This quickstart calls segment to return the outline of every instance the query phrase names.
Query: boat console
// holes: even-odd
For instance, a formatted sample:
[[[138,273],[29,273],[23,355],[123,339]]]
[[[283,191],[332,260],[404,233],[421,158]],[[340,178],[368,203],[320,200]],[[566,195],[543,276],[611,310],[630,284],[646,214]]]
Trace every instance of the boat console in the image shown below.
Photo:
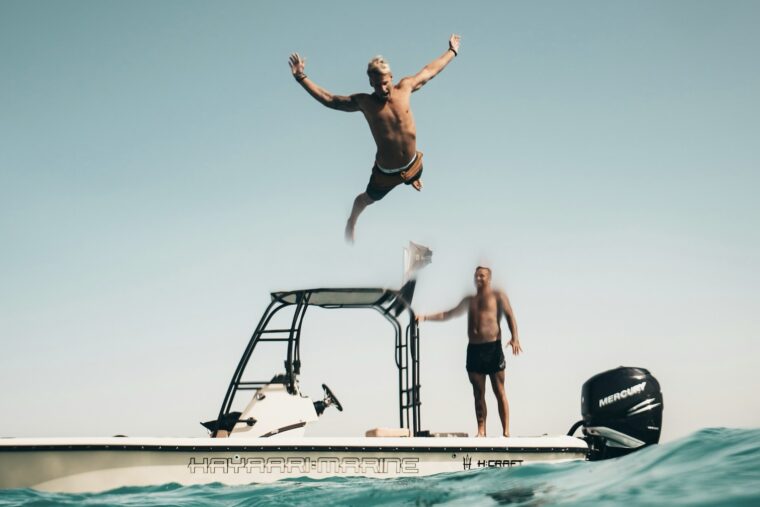
[[[390,323],[395,334],[395,343],[398,386],[399,427],[411,435],[425,434],[421,428],[420,403],[418,326],[411,305],[415,284],[412,279],[399,290],[371,288],[312,289],[272,293],[270,303],[245,349],[231,380],[217,419],[202,423],[214,438],[242,438],[284,436],[303,436],[307,425],[317,421],[329,406],[342,412],[342,406],[330,388],[323,384],[324,396],[322,400],[313,401],[301,393],[299,383],[301,364],[300,352],[303,318],[310,307],[329,309],[361,308],[377,310]],[[246,377],[253,363],[253,355],[258,348],[273,343],[283,345],[285,372],[267,381],[250,380]],[[240,411],[233,411],[233,402],[243,391],[253,391],[252,396],[246,407]],[[283,316],[279,312],[285,312],[285,319],[291,323],[288,327],[273,324],[275,315]]]

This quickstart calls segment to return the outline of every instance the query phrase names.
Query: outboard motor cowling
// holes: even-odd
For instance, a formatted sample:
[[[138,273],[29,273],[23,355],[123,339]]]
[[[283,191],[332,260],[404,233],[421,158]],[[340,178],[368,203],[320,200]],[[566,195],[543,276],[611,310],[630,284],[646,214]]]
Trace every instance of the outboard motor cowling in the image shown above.
[[[610,458],[623,455],[645,446],[657,443],[660,439],[663,405],[663,398],[658,381],[645,368],[629,367],[620,367],[595,375],[583,384],[581,404],[583,433],[589,446],[589,459],[594,460]]]

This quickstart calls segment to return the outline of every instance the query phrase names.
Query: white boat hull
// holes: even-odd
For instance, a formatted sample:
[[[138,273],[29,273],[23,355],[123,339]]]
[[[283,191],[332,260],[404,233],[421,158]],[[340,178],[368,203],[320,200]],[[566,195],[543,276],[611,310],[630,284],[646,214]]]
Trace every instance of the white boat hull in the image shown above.
[[[0,439],[0,489],[27,488],[58,492],[95,492],[130,486],[146,486],[174,483],[185,485],[216,483],[235,485],[271,482],[287,478],[307,477],[316,479],[357,476],[380,478],[413,477],[490,467],[515,467],[530,463],[581,460],[586,458],[587,446],[584,441],[573,437],[467,438],[329,438],[209,439],[143,438]]]

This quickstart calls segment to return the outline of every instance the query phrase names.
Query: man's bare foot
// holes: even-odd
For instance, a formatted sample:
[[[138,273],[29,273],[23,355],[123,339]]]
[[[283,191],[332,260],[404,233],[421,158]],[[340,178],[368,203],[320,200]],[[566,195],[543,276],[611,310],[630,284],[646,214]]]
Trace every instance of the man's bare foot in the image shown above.
[[[412,182],[413,189],[414,187],[417,191],[421,191],[423,187],[423,183],[421,179],[418,179]]]
[[[510,434],[509,433],[505,433],[504,432],[503,437],[510,437]]]
[[[348,220],[346,224],[345,230],[344,235],[345,233],[345,241],[349,244],[353,245],[355,238],[355,222]]]

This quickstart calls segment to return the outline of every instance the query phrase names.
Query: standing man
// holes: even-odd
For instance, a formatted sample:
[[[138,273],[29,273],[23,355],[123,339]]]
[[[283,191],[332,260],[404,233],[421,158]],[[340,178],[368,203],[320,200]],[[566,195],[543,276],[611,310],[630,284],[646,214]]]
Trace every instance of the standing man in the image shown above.
[[[293,76],[310,95],[326,107],[347,112],[361,111],[367,121],[377,147],[372,173],[366,190],[355,198],[352,210],[345,227],[345,239],[353,244],[356,221],[363,210],[369,205],[383,198],[388,192],[401,183],[411,185],[418,191],[422,189],[422,153],[416,150],[416,128],[410,105],[410,96],[443,70],[450,61],[459,54],[460,39],[459,35],[451,35],[448,49],[442,55],[425,66],[415,75],[403,78],[394,85],[390,66],[381,55],[370,60],[367,70],[370,85],[374,90],[373,94],[360,93],[347,96],[335,95],[316,84],[305,73],[305,61],[296,53],[290,54],[289,63]]]
[[[486,418],[487,412],[485,400],[486,376],[490,378],[491,385],[498,402],[499,413],[503,429],[503,436],[509,437],[509,408],[505,390],[505,358],[502,348],[500,320],[502,313],[506,318],[511,337],[507,345],[511,346],[514,355],[518,355],[522,350],[518,336],[517,324],[508,297],[504,291],[491,289],[491,268],[479,266],[475,271],[474,279],[477,293],[466,297],[453,309],[435,314],[417,316],[417,322],[429,320],[443,321],[462,314],[466,309],[468,316],[468,333],[469,343],[467,349],[466,367],[473,390],[478,431],[477,437],[486,437]]]

